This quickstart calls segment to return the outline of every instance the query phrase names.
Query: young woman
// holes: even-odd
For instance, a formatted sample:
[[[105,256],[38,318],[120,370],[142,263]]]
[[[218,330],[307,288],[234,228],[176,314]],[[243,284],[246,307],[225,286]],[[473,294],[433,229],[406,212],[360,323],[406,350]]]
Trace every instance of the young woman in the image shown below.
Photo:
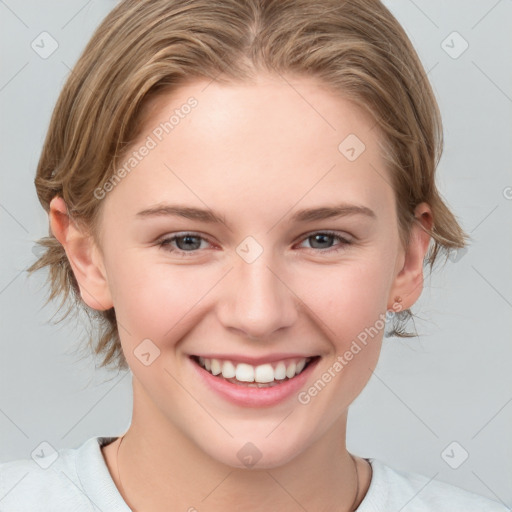
[[[49,266],[52,297],[69,294],[98,320],[102,335],[91,341],[104,363],[133,373],[133,414],[130,428],[117,438],[94,437],[75,449],[61,450],[53,463],[15,461],[0,466],[3,510],[206,511],[234,510],[323,511],[506,511],[503,505],[419,474],[397,471],[375,459],[357,457],[346,450],[347,409],[364,388],[378,361],[386,319],[392,319],[396,336],[404,335],[403,325],[422,290],[424,262],[433,265],[442,251],[464,247],[466,236],[437,190],[434,173],[443,148],[439,110],[422,65],[402,28],[387,9],[376,0],[216,0],[122,0],[96,31],[59,96],[37,171],[37,194],[50,219],[51,235],[40,242],[47,249],[30,271]]]

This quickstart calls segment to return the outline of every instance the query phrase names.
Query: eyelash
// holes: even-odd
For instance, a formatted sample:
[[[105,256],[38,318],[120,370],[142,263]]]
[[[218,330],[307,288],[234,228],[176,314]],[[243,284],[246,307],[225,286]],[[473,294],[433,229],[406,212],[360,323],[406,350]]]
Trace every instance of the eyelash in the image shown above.
[[[163,248],[167,251],[182,257],[189,257],[195,255],[200,249],[196,249],[191,251],[184,251],[180,249],[170,248],[170,244],[179,238],[184,238],[188,236],[200,239],[209,242],[206,238],[197,233],[191,232],[184,232],[184,233],[163,239],[156,244],[161,248]],[[327,230],[328,231],[318,231],[308,234],[300,240],[304,241],[316,235],[326,235],[331,236],[341,242],[337,248],[320,249],[310,248],[305,248],[323,254],[328,253],[328,254],[340,252],[346,248],[346,246],[351,245],[352,241],[346,239],[335,232]]]

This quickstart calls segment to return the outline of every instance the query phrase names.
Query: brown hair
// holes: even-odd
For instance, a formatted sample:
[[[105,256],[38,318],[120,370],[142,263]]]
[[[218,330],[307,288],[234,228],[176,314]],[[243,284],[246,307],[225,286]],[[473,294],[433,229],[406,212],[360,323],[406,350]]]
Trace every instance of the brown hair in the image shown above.
[[[434,221],[431,244],[426,260],[432,267],[440,251],[464,247],[467,236],[443,200],[435,184],[435,171],[443,149],[442,125],[438,106],[423,66],[404,30],[386,7],[378,0],[123,0],[111,11],[96,30],[68,78],[56,104],[38,165],[35,183],[39,200],[47,213],[53,196],[63,197],[71,218],[90,232],[96,241],[102,202],[94,194],[114,173],[125,152],[139,135],[142,117],[149,100],[197,78],[215,79],[230,82],[253,80],[259,71],[314,77],[370,113],[384,136],[382,143],[393,182],[401,241],[406,246],[415,206],[424,201],[431,205]],[[95,353],[104,355],[102,367],[115,363],[120,370],[128,367],[121,348],[114,308],[104,311],[93,310],[82,301],[78,285],[64,250],[50,231],[50,235],[37,241],[45,250],[28,272],[48,266],[51,291],[47,302],[61,294],[60,309],[72,295],[68,309],[58,321],[62,321],[71,311],[84,310],[99,329],[99,335],[89,335],[89,341]],[[401,337],[413,336],[402,328],[412,312],[406,310],[395,314],[392,334]]]

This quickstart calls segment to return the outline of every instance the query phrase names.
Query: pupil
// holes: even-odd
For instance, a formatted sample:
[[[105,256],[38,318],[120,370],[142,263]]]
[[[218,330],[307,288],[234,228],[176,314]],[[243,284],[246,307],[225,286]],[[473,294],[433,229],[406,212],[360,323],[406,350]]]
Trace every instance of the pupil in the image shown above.
[[[324,234],[316,234],[318,235],[314,235],[310,238],[313,238],[314,242],[312,245],[314,247],[317,240],[318,239],[320,239],[320,244],[322,243],[321,238],[329,240],[331,237],[332,239],[332,235]],[[324,247],[319,247],[321,248],[326,248]],[[326,242],[323,243],[328,243],[328,241]],[[317,247],[315,247],[315,248],[319,248]]]
[[[178,238],[177,237],[177,242],[181,240],[185,240],[185,244],[190,244],[191,242],[189,241],[195,239],[197,240],[199,238],[191,235],[186,235]],[[192,245],[194,245],[195,246],[191,248],[194,249],[198,249],[200,245],[200,241],[196,241],[195,245],[192,241]],[[177,245],[183,245],[178,243]],[[188,248],[190,249],[190,245]],[[182,247],[179,248],[182,249]]]

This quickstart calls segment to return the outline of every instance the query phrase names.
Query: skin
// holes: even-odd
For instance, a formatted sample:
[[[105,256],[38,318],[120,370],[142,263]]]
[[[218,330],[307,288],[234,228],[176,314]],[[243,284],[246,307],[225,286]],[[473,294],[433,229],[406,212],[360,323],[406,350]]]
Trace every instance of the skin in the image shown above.
[[[256,84],[223,84],[195,81],[151,102],[147,122],[134,149],[192,95],[199,103],[104,199],[99,247],[67,217],[65,203],[58,197],[51,202],[50,220],[53,233],[65,248],[85,302],[94,309],[115,308],[123,350],[133,375],[133,417],[115,464],[119,439],[102,450],[106,463],[119,489],[118,468],[121,474],[124,498],[134,510],[227,510],[236,502],[240,510],[350,510],[355,498],[356,478],[354,463],[345,445],[348,407],[363,390],[377,364],[382,342],[382,330],[305,406],[295,396],[273,407],[255,408],[233,405],[205,387],[192,369],[189,354],[231,353],[258,356],[280,352],[322,356],[304,390],[326,372],[365,328],[370,328],[400,295],[404,309],[414,305],[423,287],[423,261],[431,238],[421,227],[432,227],[432,212],[425,202],[417,206],[408,248],[400,245],[394,195],[378,142],[380,135],[373,120],[358,107],[310,79],[260,75]],[[224,215],[227,225],[167,216],[138,220],[135,213],[161,202],[207,208]],[[376,219],[356,215],[292,224],[289,217],[297,210],[344,202],[367,206],[375,212]],[[156,245],[159,238],[191,230],[206,239],[185,258]],[[367,149],[351,162],[337,148],[351,132],[364,142]],[[148,337],[159,347],[161,354],[147,367],[133,354],[137,346]],[[236,253],[237,246],[251,235],[264,250],[250,265]],[[249,440],[261,451],[261,458],[252,469],[245,468],[236,454]],[[371,480],[371,468],[364,459],[357,457],[360,490],[355,504],[363,500]],[[335,237],[316,242],[312,234],[331,229],[353,242],[347,246]],[[189,248],[182,240],[170,245],[176,250]]]

